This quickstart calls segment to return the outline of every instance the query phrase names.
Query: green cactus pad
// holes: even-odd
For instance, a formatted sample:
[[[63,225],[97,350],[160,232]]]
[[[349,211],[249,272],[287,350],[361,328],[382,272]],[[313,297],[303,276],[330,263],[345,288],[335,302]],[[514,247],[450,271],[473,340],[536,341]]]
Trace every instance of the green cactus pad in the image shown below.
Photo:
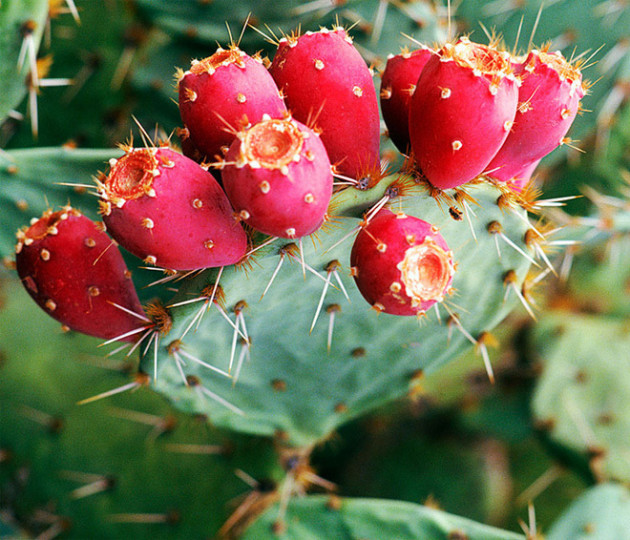
[[[20,104],[27,92],[26,81],[29,70],[28,57],[21,67],[18,71],[18,61],[23,44],[23,35],[21,29],[25,23],[31,22],[33,30],[31,34],[33,53],[36,57],[48,14],[48,0],[7,0],[0,4],[0,56],[2,60],[0,64],[0,125],[4,122],[9,112]]]
[[[458,436],[457,413],[436,408],[414,418],[397,410],[393,417],[381,416],[361,422],[362,432],[356,424],[340,431],[327,467],[335,468],[332,476],[345,496],[388,498],[412,502],[431,500],[443,510],[471,519],[494,525],[504,523],[510,508],[506,501],[510,499],[512,480],[508,466],[507,446],[496,440]],[[454,477],[457,479],[457,490],[452,487]],[[315,457],[312,462],[320,461]]]
[[[129,377],[120,371],[121,358],[104,359],[96,348],[98,340],[71,333],[66,334],[31,301],[16,279],[9,279],[4,272],[0,277],[3,305],[0,311],[0,333],[3,337],[0,347],[0,407],[2,419],[0,433],[0,497],[2,509],[36,534],[70,526],[62,538],[83,540],[87,538],[211,538],[234,509],[233,503],[251,489],[234,473],[241,470],[258,480],[279,479],[282,474],[270,441],[237,436],[209,428],[205,420],[178,413],[152,392],[142,388],[83,406],[76,405],[78,400],[130,383]],[[98,482],[110,477],[114,480],[110,487],[99,491]],[[37,521],[37,515],[53,515],[49,521]]]
[[[280,432],[294,445],[309,445],[328,436],[338,425],[409,393],[419,370],[430,372],[459,355],[470,343],[455,323],[446,324],[449,314],[440,305],[441,325],[432,309],[425,321],[375,313],[356,290],[350,277],[349,260],[352,236],[330,251],[333,245],[358,227],[356,218],[343,218],[316,240],[304,239],[304,260],[320,277],[307,270],[303,278],[299,254],[293,259],[285,258],[282,268],[263,300],[259,300],[281,258],[277,251],[288,242],[279,240],[255,257],[251,271],[226,268],[220,280],[228,318],[235,320],[234,306],[243,299],[248,305],[242,312],[252,344],[249,352],[221,313],[213,307],[205,315],[197,330],[193,321],[203,305],[203,301],[171,308],[173,329],[161,339],[157,351],[152,346],[142,361],[140,368],[153,377],[155,387],[182,410],[207,414],[215,425],[249,433],[269,435]],[[497,324],[518,301],[515,290],[507,290],[504,281],[507,272],[515,269],[519,287],[531,263],[505,242],[487,231],[488,223],[500,221],[506,236],[519,245],[528,226],[511,212],[503,213],[496,204],[497,191],[478,187],[470,192],[480,203],[473,221],[478,242],[474,241],[466,221],[455,221],[428,196],[408,197],[391,205],[394,210],[400,209],[437,225],[454,253],[458,268],[453,285],[457,292],[445,302],[458,314],[462,326],[474,339]],[[202,386],[186,387],[176,354],[169,354],[190,325],[181,347],[184,352],[225,371],[233,355],[235,374],[239,357],[246,358],[237,384],[179,354],[186,365],[185,373],[196,376]],[[333,275],[319,318],[310,336],[309,332],[324,285],[326,264],[336,259],[343,265],[338,275],[351,297],[348,303]],[[203,297],[200,291],[215,284],[217,270],[207,273],[182,286],[172,304]],[[337,208],[339,213],[351,214],[363,207],[362,198],[376,200],[380,196],[365,192],[356,196],[342,194]],[[327,335],[331,316],[325,309],[334,303],[341,309],[336,313],[331,350],[327,352]],[[228,401],[232,408],[211,399],[206,389]],[[501,255],[499,259],[495,242],[499,243]],[[374,190],[380,193],[386,188],[379,186]],[[233,339],[237,342],[232,356]],[[156,352],[158,369],[155,374]]]
[[[579,497],[553,525],[545,536],[546,540],[630,540],[630,493],[626,487],[611,483],[607,483],[592,488]]]
[[[583,309],[587,311],[622,317],[630,315],[630,235],[620,236],[615,235],[608,241],[585,252],[580,252],[573,265],[567,287],[572,301],[576,301]]]
[[[598,480],[615,479],[625,481],[630,480],[630,462],[627,455],[627,443],[630,424],[627,413],[630,408],[630,385],[624,375],[630,368],[630,341],[627,322],[610,318],[559,314],[545,317],[534,330],[533,340],[537,353],[543,361],[543,372],[534,393],[532,406],[535,424],[542,428],[551,442],[589,462],[591,472]]]
[[[463,538],[471,540],[524,540],[525,536],[484,525],[434,509],[410,503],[378,499],[369,499],[329,498],[325,496],[310,496],[293,500],[289,503],[284,532],[274,532],[278,515],[278,507],[274,506],[259,518],[243,535],[242,540],[286,539],[315,540],[331,539],[340,540],[353,540],[358,538],[388,540],[441,540]]]

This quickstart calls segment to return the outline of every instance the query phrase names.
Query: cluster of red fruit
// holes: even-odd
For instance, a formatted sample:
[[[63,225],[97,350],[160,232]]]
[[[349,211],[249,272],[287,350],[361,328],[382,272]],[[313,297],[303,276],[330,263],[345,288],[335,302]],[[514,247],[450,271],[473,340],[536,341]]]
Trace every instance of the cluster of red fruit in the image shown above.
[[[528,183],[535,168],[543,157],[565,142],[565,136],[580,108],[580,102],[586,91],[579,68],[566,60],[559,52],[550,53],[547,46],[541,50],[533,50],[526,56],[516,57],[493,46],[486,46],[461,38],[454,44],[448,43],[438,50],[423,48],[389,58],[382,79],[381,102],[383,116],[393,141],[402,152],[410,151],[419,168],[432,185],[441,189],[455,188],[482,175],[503,182],[510,182],[515,189],[521,189]]]
[[[340,28],[283,37],[270,65],[232,45],[178,73],[179,106],[184,127],[180,132],[183,154],[167,147],[125,148],[125,154],[96,180],[105,228],[115,241],[146,263],[170,270],[190,270],[235,264],[247,257],[251,237],[242,224],[261,233],[282,238],[299,238],[315,232],[325,220],[336,174],[363,190],[380,178],[378,102],[371,72],[344,30]],[[520,61],[491,47],[461,39],[438,50],[424,49],[390,58],[383,76],[381,106],[391,137],[402,153],[411,153],[422,175],[438,189],[453,188],[484,174],[520,185],[537,162],[560,143],[578,110],[583,91],[579,72],[559,55],[535,51]],[[48,312],[70,328],[104,338],[124,336],[133,341],[143,312],[120,254],[102,228],[70,208],[48,213],[18,234],[17,269],[31,296]],[[352,272],[362,294],[378,310],[401,315],[419,314],[441,300],[451,284],[455,268],[450,250],[434,226],[420,219],[385,209],[367,219],[357,237],[351,255]]]

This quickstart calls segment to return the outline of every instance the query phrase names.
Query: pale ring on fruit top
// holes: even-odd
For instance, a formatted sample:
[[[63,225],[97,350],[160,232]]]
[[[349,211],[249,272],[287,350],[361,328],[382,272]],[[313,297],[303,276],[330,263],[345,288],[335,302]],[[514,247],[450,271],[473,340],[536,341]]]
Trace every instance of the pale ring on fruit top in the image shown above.
[[[396,266],[400,271],[406,294],[410,297],[413,307],[421,307],[424,303],[432,301],[439,302],[443,300],[444,294],[454,274],[454,269],[452,253],[444,250],[430,237],[426,237],[422,243],[411,247],[406,250],[403,260]]]
[[[257,164],[264,168],[271,169],[281,169],[287,167],[290,163],[299,161],[304,139],[307,134],[303,133],[296,124],[290,121],[266,118],[261,122],[255,125],[246,132],[242,142],[238,160],[236,166],[241,167],[248,163],[252,167]]]
[[[146,195],[155,196],[153,181],[160,173],[156,156],[157,148],[146,149],[144,148],[136,149],[125,147],[126,154],[119,159],[110,161],[111,170],[106,180],[100,187],[101,196],[104,200],[112,203],[121,208],[126,201],[139,198]]]
[[[470,68],[481,74],[503,77],[511,73],[510,56],[490,46],[474,43],[466,38],[461,38],[458,42],[453,45],[448,43],[444,45],[443,56],[447,59],[452,59],[457,62],[460,66]]]

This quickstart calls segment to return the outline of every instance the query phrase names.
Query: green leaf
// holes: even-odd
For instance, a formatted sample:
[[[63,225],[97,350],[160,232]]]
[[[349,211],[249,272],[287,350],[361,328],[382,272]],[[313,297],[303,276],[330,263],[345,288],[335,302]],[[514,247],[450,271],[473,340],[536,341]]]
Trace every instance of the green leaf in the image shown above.
[[[376,539],[381,540],[445,540],[459,538],[466,538],[470,540],[524,540],[524,536],[488,526],[434,509],[410,503],[378,499],[356,499],[344,498],[331,500],[324,496],[310,496],[293,500],[289,504],[285,520],[287,530],[283,533],[276,533],[271,530],[278,519],[278,507],[274,506],[263,514],[243,535],[242,540],[286,539],[315,540],[333,539],[338,540]]]

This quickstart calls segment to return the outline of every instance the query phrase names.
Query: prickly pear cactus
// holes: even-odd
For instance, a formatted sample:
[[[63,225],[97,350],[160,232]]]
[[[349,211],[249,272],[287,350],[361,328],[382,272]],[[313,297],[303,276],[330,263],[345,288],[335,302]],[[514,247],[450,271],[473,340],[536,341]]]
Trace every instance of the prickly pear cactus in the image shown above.
[[[73,82],[75,87],[47,102],[45,144],[63,144],[75,115],[81,133],[63,146],[24,149],[24,131],[0,155],[0,250],[5,268],[0,275],[7,300],[0,309],[0,361],[3,410],[10,411],[0,437],[1,521],[43,538],[127,537],[318,538],[509,538],[538,537],[535,522],[519,526],[526,502],[539,495],[539,481],[527,487],[539,465],[589,472],[571,483],[627,479],[623,402],[610,401],[610,387],[623,399],[625,379],[617,375],[627,343],[621,319],[538,314],[554,305],[586,306],[571,293],[606,281],[622,287],[624,276],[610,265],[603,276],[554,284],[550,300],[540,296],[543,279],[557,273],[566,280],[576,241],[598,248],[604,240],[626,238],[628,223],[623,184],[616,199],[584,191],[598,208],[595,217],[576,217],[555,208],[566,200],[544,198],[530,186],[512,186],[488,178],[489,156],[479,160],[471,182],[430,185],[429,165],[438,153],[438,169],[483,140],[468,114],[451,117],[471,130],[463,140],[448,138],[446,152],[422,145],[407,159],[392,150],[373,101],[368,125],[351,120],[334,147],[371,134],[369,167],[340,172],[347,149],[324,171],[337,176],[321,229],[302,239],[290,225],[267,234],[224,184],[232,206],[222,201],[222,218],[239,232],[238,264],[190,270],[191,264],[162,268],[153,252],[136,252],[128,240],[129,221],[117,231],[113,216],[134,215],[151,241],[173,232],[184,255],[186,235],[210,251],[220,246],[202,230],[191,231],[192,213],[208,202],[175,183],[179,147],[168,132],[182,125],[171,80],[176,67],[213,54],[216,42],[251,53],[261,74],[271,64],[253,53],[271,54],[280,43],[290,48],[300,32],[325,38],[345,25],[363,78],[346,101],[373,96],[369,64],[382,71],[387,55],[419,40],[444,54],[451,47],[468,50],[458,60],[464,63],[498,42],[468,47],[454,37],[476,27],[489,20],[513,44],[522,13],[524,35],[536,27],[535,36],[513,51],[521,54],[550,39],[592,80],[605,73],[583,104],[587,110],[569,134],[581,138],[598,127],[596,146],[610,134],[609,175],[624,167],[623,145],[608,128],[624,96],[625,28],[628,13],[609,2],[553,3],[536,22],[540,1],[508,8],[472,0],[458,6],[422,0],[401,3],[372,0],[261,3],[136,1],[137,13],[121,0],[94,8],[88,1],[1,1],[0,48],[10,60],[0,68],[0,119],[29,93],[31,124],[37,132],[36,99],[44,84]],[[15,274],[15,231],[48,212],[71,206],[110,230],[111,248],[122,252],[144,308],[126,311],[137,327],[102,343],[62,329],[21,292]],[[375,236],[370,224],[386,212],[421,219],[423,240],[408,234],[409,251],[434,258],[420,273],[443,274],[425,298],[403,279],[406,298],[419,316],[392,316],[389,302],[366,301],[372,281],[355,279],[366,269],[351,258],[355,238]],[[379,431],[362,431],[357,425],[384,422],[379,410],[437,424],[446,406],[453,421],[426,435],[423,451],[434,452],[440,481],[405,470],[420,465],[366,439]],[[104,12],[117,15],[98,27],[108,44],[93,50],[74,78],[34,85],[32,79],[49,68],[38,45],[48,18],[52,18],[52,53],[58,36],[70,37],[60,49],[83,48],[90,33],[56,26],[64,13],[89,27],[105,19]],[[251,196],[264,200],[272,182],[242,167],[266,168],[285,144],[281,134],[255,156],[215,147],[202,165],[186,162],[199,176],[236,183],[241,173],[256,180]],[[393,477],[420,485],[398,489],[380,475],[357,483],[356,463],[336,472],[320,451],[344,436],[367,448],[345,453],[366,460],[385,455]],[[119,179],[126,198],[108,184],[115,170],[133,170],[120,150],[76,149],[82,141],[105,140],[129,122],[132,108],[139,128],[135,146],[155,167]],[[457,467],[442,467],[439,455],[457,455],[484,472],[471,471],[477,505],[463,503]],[[299,120],[317,133],[316,113],[328,122],[337,112],[311,101]],[[273,99],[306,101],[314,92],[293,82],[276,95],[274,67]],[[532,407],[537,427],[547,427],[546,447],[535,440],[526,408],[534,388]],[[510,70],[504,66],[488,73],[490,92],[480,91],[485,107],[493,101],[494,84]],[[578,176],[588,170],[579,159],[572,160],[564,189],[574,192]],[[244,141],[250,128],[242,117],[219,130]],[[605,41],[600,68],[578,63]],[[507,532],[432,508],[443,503],[445,509],[520,532]],[[452,89],[442,87],[435,98],[451,115]],[[346,110],[330,78],[326,81],[327,100]],[[600,310],[624,315],[625,303],[599,302]],[[560,24],[559,9],[572,13],[575,35]],[[150,200],[151,215],[132,214],[138,198]],[[387,239],[375,237],[366,249],[386,253]],[[185,192],[175,220],[168,197]],[[78,96],[94,116],[66,107]],[[316,73],[335,62],[307,57]],[[290,162],[278,165],[272,180],[283,182]],[[198,93],[181,85],[180,100],[196,101]],[[403,299],[403,284],[391,282],[391,299]],[[496,128],[506,137],[513,122],[502,117]],[[382,498],[427,498],[426,506]],[[296,191],[300,203],[313,204],[315,195]],[[473,441],[469,452],[452,452],[452,446]],[[525,454],[535,456],[526,468],[514,464]],[[20,32],[24,21],[33,19],[32,36]],[[533,342],[522,338],[524,326],[533,326]],[[556,506],[543,517],[547,526],[559,512]],[[510,395],[512,377],[527,379]],[[395,264],[402,277],[409,265],[406,258]],[[226,59],[222,49],[208,74]],[[318,488],[328,494],[295,498]],[[508,330],[494,330],[508,315]],[[235,110],[248,99],[236,94]],[[31,239],[22,231],[18,249]],[[91,131],[86,118],[100,119]],[[287,118],[264,121],[283,126]],[[528,358],[532,342],[539,356]],[[440,487],[436,502],[430,486]],[[0,141],[10,140],[9,125]],[[463,76],[478,77],[474,67]],[[567,43],[578,45],[573,57]],[[467,110],[482,109],[477,100]]]
[[[342,192],[333,204],[343,218],[333,229],[319,233],[316,243],[303,243],[304,273],[298,248],[278,239],[254,258],[252,270],[226,268],[220,277],[221,295],[219,307],[209,305],[209,294],[217,280],[218,271],[208,272],[180,289],[169,310],[173,329],[144,355],[141,368],[152,376],[152,385],[186,411],[207,413],[215,424],[242,431],[267,435],[279,433],[292,445],[305,446],[326,438],[337,426],[384,403],[407,396],[419,371],[432,371],[457,356],[471,341],[477,343],[518,301],[519,289],[531,262],[503,240],[507,237],[521,243],[527,227],[514,213],[502,211],[496,204],[497,192],[492,189],[470,190],[481,205],[472,224],[476,240],[466,221],[456,221],[445,214],[428,195],[408,196],[392,206],[437,224],[454,253],[458,268],[453,281],[454,297],[418,321],[375,312],[357,293],[349,275],[349,239],[342,240],[357,229],[360,210],[379,195],[368,192]],[[200,386],[191,388],[182,376],[178,349],[211,363],[215,368],[238,373],[238,382],[221,377],[201,365],[189,364],[190,374],[196,376]],[[230,405],[204,397],[198,388],[206,388],[228,401]],[[500,222],[505,233],[490,233],[487,226]],[[382,194],[387,188],[381,184],[375,190]],[[329,271],[332,260],[340,264]],[[286,291],[292,291],[288,305]]]

